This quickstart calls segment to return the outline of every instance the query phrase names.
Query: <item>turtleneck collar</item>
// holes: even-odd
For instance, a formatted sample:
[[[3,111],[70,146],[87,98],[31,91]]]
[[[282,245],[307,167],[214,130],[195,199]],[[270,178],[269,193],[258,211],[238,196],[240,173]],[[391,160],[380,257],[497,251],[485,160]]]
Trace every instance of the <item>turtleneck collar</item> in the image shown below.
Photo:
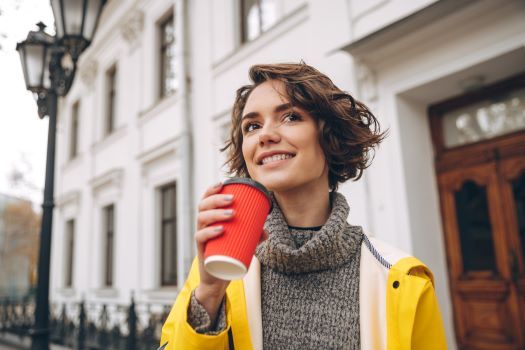
[[[346,221],[349,213],[349,206],[344,196],[337,192],[330,192],[330,199],[332,208],[328,220],[319,231],[312,231],[311,238],[299,245],[293,235],[298,232],[305,233],[289,227],[280,208],[272,193],[273,208],[266,220],[265,227],[269,234],[269,238],[257,246],[256,255],[262,264],[284,274],[299,274],[334,269],[350,261],[359,250],[362,238],[362,227],[349,225]]]

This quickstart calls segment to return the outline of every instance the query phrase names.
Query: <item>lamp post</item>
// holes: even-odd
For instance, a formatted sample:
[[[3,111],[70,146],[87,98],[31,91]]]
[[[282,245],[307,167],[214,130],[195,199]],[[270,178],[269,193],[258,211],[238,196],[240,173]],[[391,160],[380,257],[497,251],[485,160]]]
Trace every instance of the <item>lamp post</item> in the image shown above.
[[[51,36],[44,31],[45,26],[42,22],[38,23],[39,30],[29,32],[27,39],[17,44],[16,48],[20,55],[27,90],[33,92],[37,101],[39,118],[49,117],[48,139],[42,222],[41,228],[36,299],[35,322],[31,331],[32,341],[31,350],[49,350],[49,291],[51,240],[54,202],[54,194],[55,140],[56,133],[57,103],[58,96],[65,96],[71,87],[75,74],[77,61],[82,52],[88,47],[95,33],[100,15],[107,0],[50,0],[55,19],[57,36]]]

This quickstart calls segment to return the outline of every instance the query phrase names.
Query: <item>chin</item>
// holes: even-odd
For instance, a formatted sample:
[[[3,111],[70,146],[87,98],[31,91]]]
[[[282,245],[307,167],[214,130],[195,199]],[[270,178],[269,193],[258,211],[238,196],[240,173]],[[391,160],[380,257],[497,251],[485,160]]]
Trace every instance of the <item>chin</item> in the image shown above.
[[[253,178],[256,181],[264,185],[269,191],[274,192],[279,192],[286,191],[292,189],[301,185],[297,178],[292,178],[285,176],[276,173],[276,174],[262,176]]]

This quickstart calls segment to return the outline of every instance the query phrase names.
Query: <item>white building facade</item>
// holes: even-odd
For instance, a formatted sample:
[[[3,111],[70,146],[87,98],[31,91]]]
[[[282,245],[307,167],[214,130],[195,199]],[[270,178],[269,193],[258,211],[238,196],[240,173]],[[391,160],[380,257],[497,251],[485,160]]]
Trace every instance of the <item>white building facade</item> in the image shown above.
[[[525,339],[519,330],[525,328],[525,249],[510,249],[525,239],[520,227],[503,229],[506,239],[499,238],[495,189],[489,185],[490,228],[482,238],[461,231],[463,225],[450,204],[468,179],[482,186],[484,175],[499,167],[504,156],[473,162],[494,147],[515,160],[524,141],[520,110],[525,113],[521,76],[525,70],[525,2],[517,0],[492,1],[312,0],[149,0],[111,1],[106,6],[93,44],[81,57],[76,80],[68,96],[60,101],[57,146],[56,205],[53,235],[51,297],[58,302],[85,300],[126,304],[132,294],[139,300],[172,303],[195,255],[193,233],[196,205],[206,188],[224,178],[220,149],[227,134],[236,89],[248,82],[248,68],[255,63],[296,62],[303,60],[328,75],[339,86],[369,106],[389,135],[360,181],[342,185],[339,190],[348,198],[351,208],[349,222],[363,226],[367,232],[419,257],[433,270],[450,348],[517,349],[525,345]],[[514,124],[506,129],[467,139],[455,135],[466,117],[454,119],[456,109],[480,108],[491,91],[503,92],[502,103],[514,106]],[[457,242],[477,242],[490,251],[494,266],[477,265],[476,254],[457,247]],[[501,202],[513,204],[517,214],[507,222],[520,221],[518,189]],[[514,188],[519,188],[522,160],[512,162]],[[515,264],[509,268],[507,251],[513,251]],[[455,193],[446,186],[454,180]],[[451,117],[452,125],[440,121]],[[441,142],[448,137],[452,143]]]

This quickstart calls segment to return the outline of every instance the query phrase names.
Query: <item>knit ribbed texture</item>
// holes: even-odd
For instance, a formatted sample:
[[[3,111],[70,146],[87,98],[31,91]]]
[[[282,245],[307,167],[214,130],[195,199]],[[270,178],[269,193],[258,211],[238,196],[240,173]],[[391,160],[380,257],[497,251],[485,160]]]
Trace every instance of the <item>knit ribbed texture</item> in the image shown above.
[[[331,193],[332,211],[327,221],[319,231],[308,231],[289,228],[276,202],[274,202],[274,209],[267,219],[265,227],[270,234],[269,239],[258,246],[256,254],[261,263],[261,283],[263,342],[265,349],[360,349],[359,312],[359,278],[360,248],[363,235],[361,227],[349,225],[346,221],[349,213],[349,208],[344,196],[338,193]]]
[[[275,198],[272,195],[273,205],[273,210],[267,218],[265,224],[265,228],[269,233],[269,239],[259,245],[256,250],[256,255],[262,264],[267,266],[274,270],[284,274],[294,274],[307,273],[327,270],[339,267],[353,259],[360,246],[362,238],[362,229],[358,226],[352,226],[347,223],[349,208],[348,204],[344,196],[335,192],[330,195],[332,209],[328,219],[324,226],[312,236],[316,239],[308,240],[302,247],[297,247],[293,237],[296,234],[303,236],[306,231],[289,228]]]
[[[218,311],[216,320],[211,320],[206,310],[199,302],[195,296],[195,290],[193,290],[191,294],[190,304],[189,304],[187,316],[188,322],[197,333],[212,335],[216,335],[223,331],[227,327],[226,319],[225,304],[224,299],[222,301]]]
[[[349,225],[346,221],[350,209],[344,196],[338,193],[331,193],[330,199],[332,210],[327,221],[319,231],[289,228],[276,200],[272,195],[273,209],[266,221],[265,226],[270,238],[257,247],[256,254],[261,263],[261,284],[263,343],[264,349],[278,350],[309,349],[360,349],[359,314],[359,279],[360,247],[363,236],[361,227]],[[194,329],[210,335],[225,328],[224,311],[220,312],[217,327],[202,327],[203,323],[210,325],[209,316],[201,314],[203,309],[192,294],[188,316]]]

